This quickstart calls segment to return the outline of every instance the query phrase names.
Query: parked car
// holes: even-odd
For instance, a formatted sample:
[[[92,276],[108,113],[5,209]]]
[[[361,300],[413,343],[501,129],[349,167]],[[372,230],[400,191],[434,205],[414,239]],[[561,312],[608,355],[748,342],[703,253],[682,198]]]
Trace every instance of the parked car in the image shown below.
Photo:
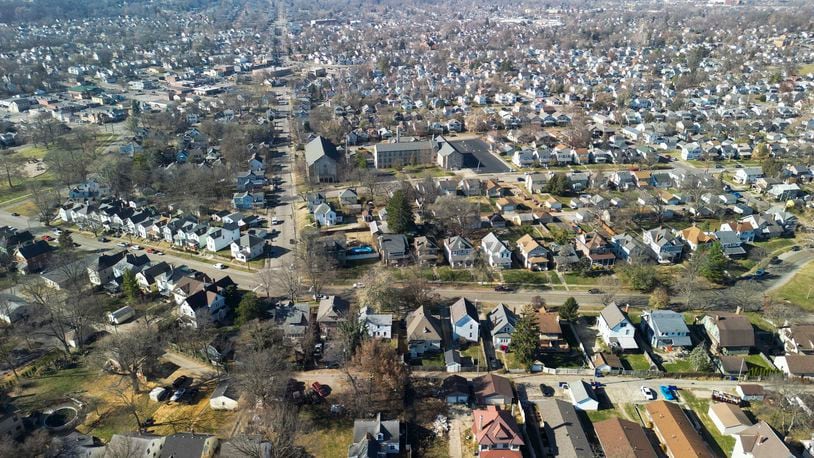
[[[601,294],[602,292],[603,291],[597,288],[592,288],[587,291],[591,294]]]
[[[782,259],[781,259],[776,256],[775,256],[770,259],[769,263],[773,265],[781,264],[782,263]]]
[[[54,237],[48,235],[44,235],[40,238],[42,238],[42,240],[49,241],[49,242],[55,240]]]
[[[791,251],[795,251],[796,252],[801,250],[801,247],[799,245],[795,245],[791,247]]]
[[[661,385],[659,389],[661,392],[665,400],[669,401],[673,401],[677,399],[676,397],[672,386],[662,385]]]
[[[641,386],[640,390],[647,401],[648,400],[654,400],[658,397],[657,396],[656,392],[652,389],[646,386]]]
[[[328,396],[329,395],[331,391],[329,387],[325,385],[323,385],[318,382],[313,382],[311,386],[311,387],[319,396],[324,398]]]
[[[213,265],[213,267],[219,270],[223,270],[227,268],[226,267],[223,263],[217,263]]]
[[[500,284],[502,285],[497,285],[494,289],[494,291],[501,292],[508,292],[513,291],[513,288],[509,286]]]
[[[20,214],[16,212],[12,212],[11,215],[11,216],[18,217],[20,216]]]
[[[550,397],[554,395],[554,388],[551,387],[544,384],[540,384],[540,389],[544,397]]]
[[[170,399],[171,402],[178,402],[182,399],[183,399],[187,392],[188,391],[184,388],[180,388],[174,392]]]
[[[273,216],[271,220],[271,224],[274,225],[276,225],[280,222],[276,216]]]
[[[764,268],[760,268],[756,270],[754,274],[754,278],[762,278],[768,275]]]
[[[185,375],[181,375],[174,380],[172,384],[172,388],[174,389],[178,389],[180,387],[184,385],[189,381],[189,377]]]
[[[115,246],[125,248],[129,245],[127,243],[123,242],[119,242],[115,244],[117,245]]]
[[[110,240],[106,237],[102,236],[103,237],[98,237],[97,240],[98,242],[105,243],[109,241]]]

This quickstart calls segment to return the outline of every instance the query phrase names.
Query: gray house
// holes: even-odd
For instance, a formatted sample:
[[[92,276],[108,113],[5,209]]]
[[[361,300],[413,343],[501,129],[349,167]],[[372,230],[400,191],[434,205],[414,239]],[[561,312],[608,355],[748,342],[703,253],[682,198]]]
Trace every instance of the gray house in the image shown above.
[[[400,452],[401,430],[401,426],[399,420],[390,420],[382,421],[381,414],[377,414],[376,418],[370,420],[358,419],[354,420],[353,437],[353,442],[349,447],[348,458],[367,458],[372,456],[379,457],[390,455],[396,455]]]
[[[406,323],[407,329],[407,341],[408,351],[412,357],[417,357],[429,352],[440,352],[442,343],[441,324],[439,318],[431,314],[422,306],[407,315]]]
[[[688,347],[692,345],[689,330],[681,314],[668,310],[656,310],[652,311],[644,312],[641,317],[640,328],[646,339],[653,348],[665,349],[669,347]]]
[[[473,245],[466,239],[460,236],[454,236],[444,240],[444,249],[447,260],[452,268],[467,268],[472,267],[475,259],[475,255]]]

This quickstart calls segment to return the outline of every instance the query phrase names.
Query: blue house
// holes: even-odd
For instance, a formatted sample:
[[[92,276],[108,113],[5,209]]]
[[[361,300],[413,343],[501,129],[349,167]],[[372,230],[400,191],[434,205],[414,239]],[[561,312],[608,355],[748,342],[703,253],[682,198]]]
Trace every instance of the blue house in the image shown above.
[[[233,194],[233,208],[240,210],[251,209],[258,206],[262,206],[265,202],[265,197],[263,193],[255,193],[243,192]]]

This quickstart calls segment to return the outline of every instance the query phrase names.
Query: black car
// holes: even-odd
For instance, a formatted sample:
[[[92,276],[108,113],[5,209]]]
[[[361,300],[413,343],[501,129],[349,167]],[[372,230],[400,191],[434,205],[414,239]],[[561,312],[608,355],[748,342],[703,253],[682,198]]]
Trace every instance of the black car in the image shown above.
[[[770,264],[775,265],[782,263],[782,261],[781,259],[777,257],[773,257],[769,262]]]
[[[552,397],[555,393],[555,391],[553,387],[548,386],[544,384],[540,384],[540,389],[544,397]]]
[[[494,291],[499,292],[508,292],[513,291],[513,288],[510,287],[506,285],[497,285],[494,289]]]
[[[173,389],[177,389],[185,385],[186,385],[189,380],[189,376],[181,375],[174,380],[172,384]]]
[[[592,288],[587,291],[591,294],[601,294],[602,292],[600,289],[596,288]]]
[[[795,245],[791,247],[791,251],[795,251],[796,252],[801,250],[801,247],[799,245]]]

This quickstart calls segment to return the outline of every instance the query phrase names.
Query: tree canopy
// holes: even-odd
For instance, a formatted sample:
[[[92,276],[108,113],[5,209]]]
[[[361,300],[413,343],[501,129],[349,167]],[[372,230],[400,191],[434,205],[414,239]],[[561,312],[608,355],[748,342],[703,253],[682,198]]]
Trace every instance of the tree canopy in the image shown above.
[[[414,216],[406,194],[403,190],[397,190],[388,201],[386,206],[387,216],[387,223],[390,230],[395,233],[402,233],[406,232],[414,226]]]

